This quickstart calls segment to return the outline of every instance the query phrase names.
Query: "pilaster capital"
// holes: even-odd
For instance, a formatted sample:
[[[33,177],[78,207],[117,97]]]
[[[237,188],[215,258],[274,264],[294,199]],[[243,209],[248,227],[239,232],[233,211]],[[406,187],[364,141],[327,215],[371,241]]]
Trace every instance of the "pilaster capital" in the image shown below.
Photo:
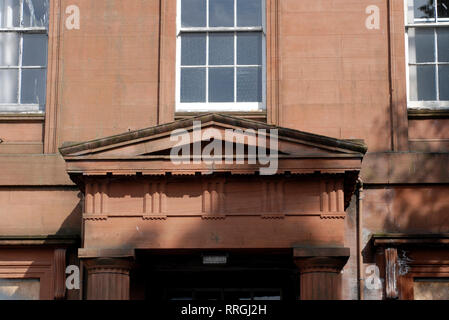
[[[294,261],[302,274],[307,273],[325,272],[330,273],[340,273],[348,260],[350,252],[349,248],[340,248],[342,247],[335,248],[325,247],[327,248],[319,247],[308,247],[306,248],[294,248]]]
[[[129,258],[95,258],[93,259],[85,259],[84,264],[89,274],[104,273],[112,273],[129,275],[129,271],[132,269],[133,261]]]

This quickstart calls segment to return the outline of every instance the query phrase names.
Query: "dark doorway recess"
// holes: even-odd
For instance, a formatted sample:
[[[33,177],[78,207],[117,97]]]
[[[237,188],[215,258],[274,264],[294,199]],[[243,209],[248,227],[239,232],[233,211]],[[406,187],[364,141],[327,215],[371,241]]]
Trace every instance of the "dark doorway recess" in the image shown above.
[[[265,254],[246,252],[234,252],[180,252],[172,254],[148,254],[144,253],[138,256],[138,267],[135,281],[144,281],[145,300],[221,300],[229,301],[262,300],[296,300],[299,295],[299,274],[293,262],[291,253],[275,253]],[[212,255],[227,256],[226,264],[216,265],[207,265],[203,263],[203,255]]]

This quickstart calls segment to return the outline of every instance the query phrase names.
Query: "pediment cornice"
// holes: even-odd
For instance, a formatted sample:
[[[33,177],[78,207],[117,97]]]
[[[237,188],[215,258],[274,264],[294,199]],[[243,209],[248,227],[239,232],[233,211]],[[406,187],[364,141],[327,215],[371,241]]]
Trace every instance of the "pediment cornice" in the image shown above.
[[[288,128],[270,125],[256,121],[220,114],[213,113],[187,119],[112,136],[80,143],[73,144],[61,147],[60,152],[66,159],[93,156],[98,159],[101,158],[113,158],[119,155],[122,159],[127,157],[132,158],[151,154],[151,152],[141,154],[137,153],[129,152],[125,154],[121,152],[115,153],[110,151],[126,148],[128,146],[146,143],[155,144],[168,137],[176,130],[184,130],[191,132],[194,126],[194,122],[201,122],[202,129],[213,128],[219,130],[234,129],[249,130],[277,130],[279,141],[284,141],[298,145],[307,146],[316,150],[322,150],[335,156],[344,155],[363,157],[367,150],[366,145],[360,140],[343,140],[304,132]],[[289,155],[314,154],[303,149],[304,150],[297,149],[296,152],[288,152],[284,155]],[[325,157],[324,153],[321,154]]]

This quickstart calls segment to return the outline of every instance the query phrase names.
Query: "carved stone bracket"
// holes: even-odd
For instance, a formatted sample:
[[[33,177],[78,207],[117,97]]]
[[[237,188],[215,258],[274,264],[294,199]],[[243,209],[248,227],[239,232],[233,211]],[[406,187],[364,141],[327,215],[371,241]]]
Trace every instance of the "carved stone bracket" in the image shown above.
[[[205,179],[202,184],[202,219],[226,219],[225,196],[225,179]]]
[[[323,179],[320,186],[321,192],[321,219],[344,219],[346,215],[345,214],[345,203],[344,194],[343,179],[334,178],[332,179]]]
[[[85,212],[82,217],[86,220],[98,221],[103,220],[107,220],[108,217],[106,213],[108,212],[108,197],[109,185],[107,181],[97,181],[93,180],[86,183],[85,192],[85,206],[84,204]]]
[[[275,219],[281,219],[285,217],[283,212],[284,208],[284,180],[262,180],[261,183],[262,191],[261,189],[262,199],[261,206],[262,218]]]
[[[164,220],[168,217],[164,214],[167,212],[167,209],[166,182],[162,180],[158,181],[151,181],[145,184],[145,191],[143,199],[143,220]]]
[[[398,259],[397,248],[385,248],[385,275],[386,279],[385,283],[386,297],[388,299],[397,299],[399,296],[397,280],[398,282]]]
[[[143,201],[143,213],[149,215],[161,214],[166,212],[166,194],[165,192],[166,182],[162,180],[160,181],[152,181],[145,184],[145,193]]]

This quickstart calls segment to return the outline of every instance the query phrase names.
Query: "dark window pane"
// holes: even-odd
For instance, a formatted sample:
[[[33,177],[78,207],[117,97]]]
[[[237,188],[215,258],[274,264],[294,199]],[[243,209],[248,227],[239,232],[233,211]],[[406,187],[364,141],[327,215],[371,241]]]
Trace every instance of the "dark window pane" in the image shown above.
[[[262,34],[259,32],[241,32],[237,34],[237,65],[262,65]]]
[[[179,290],[181,291],[171,291],[167,293],[167,300],[172,301],[189,301],[193,300],[192,293],[191,291],[185,291]]]
[[[18,33],[11,33],[0,33],[0,66],[18,66],[19,62],[19,53],[20,37]]]
[[[181,23],[182,27],[206,27],[207,16],[206,13],[206,0],[182,0],[181,5]]]
[[[181,40],[181,65],[185,66],[190,65],[206,65],[206,34],[202,33],[183,33]]]
[[[237,68],[237,102],[262,102],[262,68],[258,67],[253,67],[251,68]]]
[[[410,50],[410,63],[431,62],[435,62],[435,43],[434,28],[414,28],[410,30],[409,36]]]
[[[437,0],[438,2],[438,18],[449,18],[449,0]]]
[[[224,293],[224,300],[227,301],[238,301],[251,300],[251,292],[249,291],[228,291]]]
[[[23,25],[26,27],[48,27],[49,17],[49,0],[24,0],[24,6]]]
[[[192,102],[205,102],[206,84],[205,86],[206,76],[206,68],[181,68],[181,102],[189,103]]]
[[[0,27],[2,28],[19,27],[20,25],[20,2],[17,0],[1,0],[0,3]]]
[[[25,104],[39,104],[41,111],[45,105],[46,81],[46,69],[26,69],[22,71],[21,102]]]
[[[435,18],[435,13],[434,0],[414,0],[414,17],[415,19],[426,18]]]
[[[449,101],[449,66],[445,65],[446,66],[439,66],[439,90],[440,100]]]
[[[262,0],[237,0],[237,26],[262,26]]]
[[[416,75],[416,79],[411,78],[411,96],[412,100],[423,101],[436,101],[436,94],[435,71],[435,66],[421,66],[411,66],[411,74]]]
[[[206,290],[202,291],[196,291],[195,294],[195,300],[204,301],[217,301],[222,300],[222,292],[218,291],[213,291]]]
[[[438,44],[438,60],[441,62],[449,62],[449,28],[437,28]]]
[[[6,70],[4,69],[0,69],[0,103],[18,103],[18,69],[10,69]]]
[[[234,33],[209,33],[209,65],[234,65]]]
[[[209,68],[209,102],[234,102],[234,68]]]
[[[234,27],[234,0],[210,0],[209,5],[209,27]]]
[[[255,291],[253,300],[281,300],[281,293],[278,291],[268,291],[266,292],[256,292]]]
[[[22,64],[25,66],[47,66],[47,35],[39,34],[23,34],[23,59]]]

